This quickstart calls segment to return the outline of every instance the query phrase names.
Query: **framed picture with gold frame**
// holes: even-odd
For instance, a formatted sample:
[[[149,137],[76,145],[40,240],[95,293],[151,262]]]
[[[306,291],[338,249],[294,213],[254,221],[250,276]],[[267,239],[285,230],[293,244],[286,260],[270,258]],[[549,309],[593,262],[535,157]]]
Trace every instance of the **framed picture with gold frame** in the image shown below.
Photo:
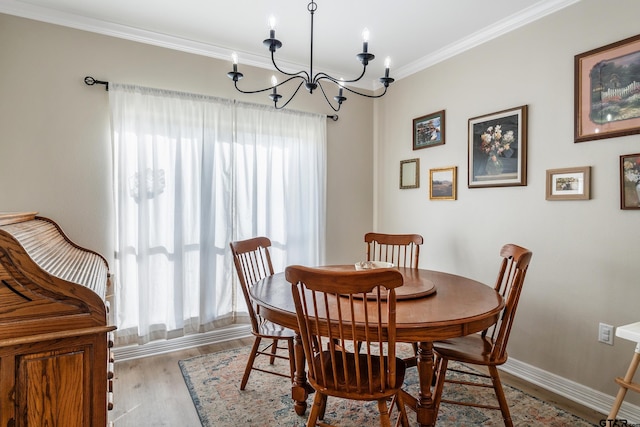
[[[419,157],[414,159],[402,160],[400,163],[400,189],[406,189],[419,188],[419,181],[420,177],[419,170]]]
[[[586,200],[590,199],[590,165],[583,167],[579,167],[556,169],[551,169],[546,171],[546,200]]]
[[[431,200],[457,200],[457,166],[451,167],[430,169],[429,196]]]

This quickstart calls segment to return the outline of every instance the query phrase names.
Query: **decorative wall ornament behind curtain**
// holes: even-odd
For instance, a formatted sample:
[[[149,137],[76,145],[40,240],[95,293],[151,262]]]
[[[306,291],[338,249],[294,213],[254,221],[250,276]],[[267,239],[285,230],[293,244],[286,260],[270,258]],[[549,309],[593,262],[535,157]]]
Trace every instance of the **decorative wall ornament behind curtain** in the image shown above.
[[[243,299],[238,297],[228,241],[260,235],[268,236],[273,242],[272,254],[275,269],[280,272],[289,264],[319,265],[323,262],[324,250],[326,150],[326,116],[290,111],[275,111],[271,108],[199,95],[111,83],[109,89],[114,157],[114,184],[116,215],[116,314],[118,329],[118,344],[140,343],[211,330],[234,322],[238,314],[246,312]]]

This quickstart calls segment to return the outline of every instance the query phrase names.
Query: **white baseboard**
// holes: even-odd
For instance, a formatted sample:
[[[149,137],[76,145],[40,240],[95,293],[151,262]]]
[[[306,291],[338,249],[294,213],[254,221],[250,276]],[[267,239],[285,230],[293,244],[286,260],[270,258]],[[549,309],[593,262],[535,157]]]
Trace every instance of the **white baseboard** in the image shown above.
[[[113,351],[116,363],[128,360],[157,355],[190,348],[244,338],[251,335],[251,325],[232,325],[232,326],[221,328],[210,332],[188,335],[176,339],[154,341],[143,345],[134,345],[119,347],[115,347]]]
[[[501,368],[501,370],[573,401],[579,404],[597,411],[607,416],[616,398],[567,379],[511,358],[506,362]],[[618,419],[625,419],[631,424],[635,424],[640,423],[640,407],[624,402],[617,416]]]
[[[570,400],[604,414],[608,414],[615,398],[580,384],[511,358],[501,368],[501,370]],[[206,333],[190,335],[171,340],[156,341],[143,345],[138,345],[114,348],[116,363],[127,360],[151,356],[204,345],[223,342],[246,337],[251,335],[250,325],[235,325]],[[640,424],[640,406],[638,406],[623,402],[617,418],[626,420],[631,424]]]

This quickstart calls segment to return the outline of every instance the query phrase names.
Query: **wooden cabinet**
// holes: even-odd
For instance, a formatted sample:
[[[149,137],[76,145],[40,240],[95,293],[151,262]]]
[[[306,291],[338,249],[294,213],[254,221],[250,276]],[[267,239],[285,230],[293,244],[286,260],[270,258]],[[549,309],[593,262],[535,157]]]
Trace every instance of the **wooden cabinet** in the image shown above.
[[[0,427],[87,427],[106,426],[111,373],[109,373],[110,355],[108,334],[116,328],[109,325],[105,297],[109,276],[107,263],[100,255],[80,247],[71,242],[54,222],[31,214],[0,214]]]

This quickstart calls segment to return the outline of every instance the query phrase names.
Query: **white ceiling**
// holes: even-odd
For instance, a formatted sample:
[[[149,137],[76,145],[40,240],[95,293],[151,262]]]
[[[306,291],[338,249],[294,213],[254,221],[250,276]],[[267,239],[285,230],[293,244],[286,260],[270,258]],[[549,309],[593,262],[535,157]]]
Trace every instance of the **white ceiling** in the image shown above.
[[[361,32],[366,27],[370,32],[369,52],[377,57],[370,65],[361,87],[374,88],[378,77],[382,77],[384,58],[391,57],[391,76],[400,79],[489,40],[561,9],[580,0],[396,0],[317,0],[317,10],[314,16],[314,72],[324,71],[337,78],[349,79],[358,76],[362,69],[354,55],[362,51]],[[261,42],[268,37],[268,16],[273,15],[277,20],[276,36],[284,45],[275,55],[281,67],[289,71],[309,70],[310,54],[310,15],[307,9],[308,0],[173,0],[0,0],[0,12],[222,59],[230,59],[231,52],[238,52],[241,72],[243,64],[271,68],[268,49]]]

